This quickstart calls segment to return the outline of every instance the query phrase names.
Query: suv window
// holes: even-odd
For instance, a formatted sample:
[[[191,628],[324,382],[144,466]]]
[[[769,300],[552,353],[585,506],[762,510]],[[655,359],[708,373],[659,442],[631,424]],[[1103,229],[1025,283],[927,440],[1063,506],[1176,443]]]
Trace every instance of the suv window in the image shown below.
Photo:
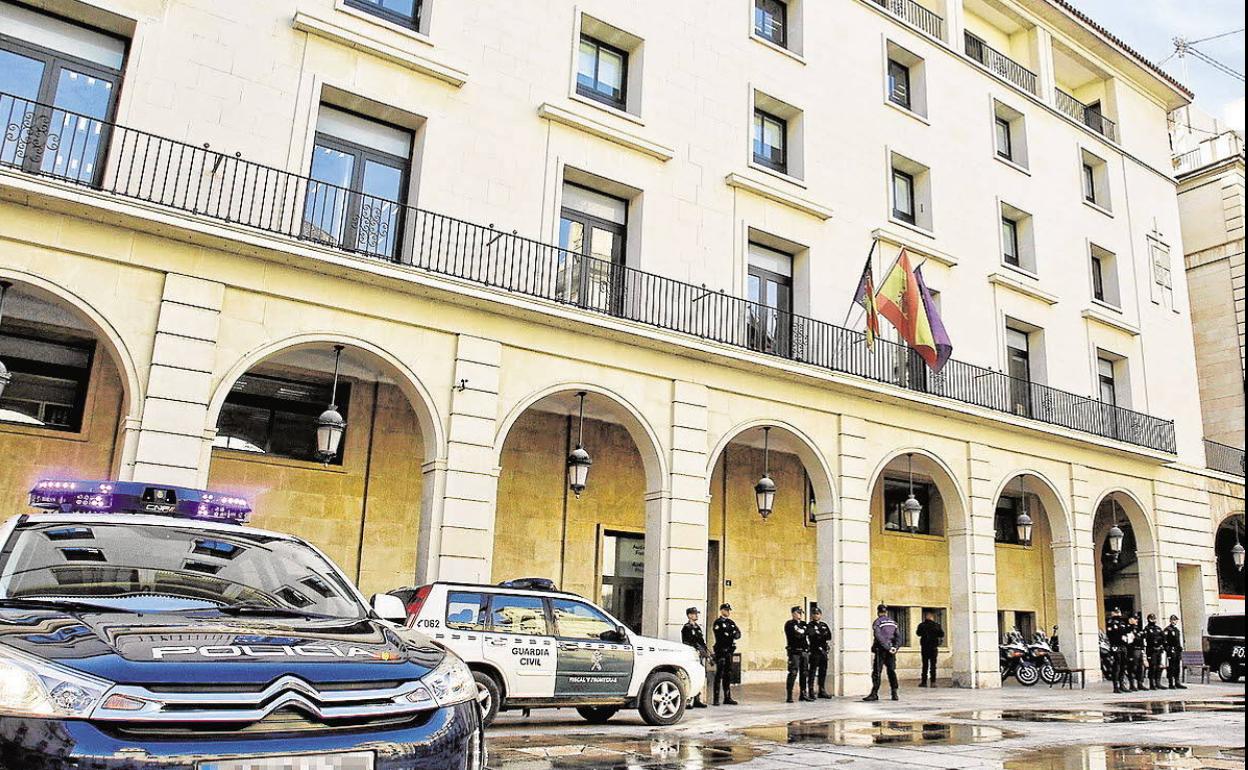
[[[527,635],[550,635],[543,599],[539,597],[495,595],[491,604],[490,616],[491,622],[491,631]]]
[[[485,598],[481,593],[452,592],[448,594],[446,617],[446,626],[451,629],[469,631],[483,631],[486,625]]]
[[[1223,616],[1211,616],[1208,620],[1208,635],[1212,637],[1230,637],[1245,638],[1245,615],[1225,615]]]
[[[601,641],[616,641],[618,632],[617,625],[601,612],[587,604],[563,599],[552,599],[552,609],[559,638]]]

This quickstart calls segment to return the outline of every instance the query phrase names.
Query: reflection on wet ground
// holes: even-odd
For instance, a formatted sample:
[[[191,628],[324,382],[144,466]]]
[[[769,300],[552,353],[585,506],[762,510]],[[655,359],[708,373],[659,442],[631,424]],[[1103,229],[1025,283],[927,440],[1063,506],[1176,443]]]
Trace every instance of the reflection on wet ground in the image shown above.
[[[1245,711],[1245,700],[1241,694],[1237,700],[1207,701],[1149,701],[1125,702],[1120,705],[1125,708],[1138,709],[1149,715],[1158,715],[1188,713],[1236,713]]]
[[[783,726],[759,728],[744,731],[747,736],[762,740],[788,744],[811,744],[866,747],[870,746],[915,744],[956,745],[984,743],[1003,740],[1015,735],[994,727],[932,722],[845,720],[819,721],[796,721]]]
[[[1117,747],[1095,746],[1063,746],[1024,752],[1004,763],[1005,770],[1220,770],[1242,770],[1244,766],[1244,750],[1195,747],[1157,747],[1135,746]]]
[[[949,718],[970,720],[1051,723],[1103,724],[1114,724],[1146,721],[1151,719],[1151,715],[1140,711],[1086,710],[993,709],[971,711],[945,714]]]
[[[762,752],[750,745],[738,745],[725,741],[707,741],[679,736],[666,736],[649,739],[622,739],[618,736],[585,735],[548,736],[520,736],[490,739],[490,769],[498,770],[697,770],[730,766],[747,762],[760,756]]]

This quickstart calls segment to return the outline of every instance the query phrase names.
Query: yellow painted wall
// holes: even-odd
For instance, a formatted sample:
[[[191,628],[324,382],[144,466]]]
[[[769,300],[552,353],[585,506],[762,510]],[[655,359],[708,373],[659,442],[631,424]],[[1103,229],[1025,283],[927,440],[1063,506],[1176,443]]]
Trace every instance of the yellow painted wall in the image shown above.
[[[1053,625],[1058,623],[1051,527],[1046,515],[1040,514],[1039,502],[1033,497],[1030,504],[1034,525],[1032,545],[1028,547],[997,543],[996,551],[998,609],[1007,612],[1036,612],[1037,629],[1051,633]]]
[[[348,413],[350,422],[344,443],[344,465],[323,467],[319,464],[253,456],[226,450],[214,450],[209,477],[209,487],[248,496],[256,511],[252,519],[254,526],[295,534],[317,545],[353,579],[359,570],[359,586],[366,595],[412,584],[415,580],[421,504],[423,449],[415,414],[402,392],[392,385],[380,385],[374,398],[374,383],[353,382]],[[364,557],[359,559],[362,517],[364,522]]]

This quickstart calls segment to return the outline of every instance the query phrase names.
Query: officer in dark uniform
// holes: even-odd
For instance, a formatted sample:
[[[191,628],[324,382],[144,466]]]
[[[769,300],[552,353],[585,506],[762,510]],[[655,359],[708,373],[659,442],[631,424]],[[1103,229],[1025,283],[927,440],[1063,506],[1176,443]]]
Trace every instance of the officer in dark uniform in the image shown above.
[[[696,651],[702,664],[709,667],[710,655],[703,630],[699,623],[700,611],[697,607],[689,607],[686,613],[688,622],[682,629],[682,642]],[[700,692],[694,697],[693,708],[707,708],[706,704]]]
[[[832,633],[828,624],[822,621],[822,611],[818,606],[811,609],[811,621],[808,625],[808,638],[810,650],[810,665],[808,694],[811,699],[830,699],[826,686]]]
[[[1167,675],[1170,689],[1186,689],[1186,685],[1181,682],[1181,663],[1183,648],[1182,632],[1179,626],[1179,617],[1173,614],[1169,619],[1169,624],[1162,632],[1162,646],[1167,658]]]
[[[1131,615],[1128,620],[1125,638],[1127,654],[1126,672],[1129,683],[1129,692],[1143,690],[1143,683],[1145,659],[1145,642],[1139,626],[1139,615]]]
[[[793,688],[795,683],[799,683],[799,698],[803,703],[813,700],[808,696],[809,680],[810,648],[808,636],[808,625],[805,621],[805,613],[801,606],[796,606],[791,609],[791,619],[785,624],[786,650],[788,656],[787,703],[794,703]]]
[[[1127,659],[1126,642],[1124,638],[1127,632],[1127,625],[1121,615],[1121,610],[1115,606],[1106,622],[1106,636],[1110,646],[1111,654],[1111,664],[1114,693],[1121,693],[1126,675]]]
[[[730,706],[738,705],[731,695],[731,670],[736,650],[736,644],[741,638],[741,630],[731,618],[733,607],[725,602],[720,608],[720,614],[713,625],[714,646],[713,650],[715,669],[713,688],[713,705],[718,706],[721,702],[720,694],[722,687],[723,705]]]
[[[1162,673],[1163,633],[1155,614],[1149,614],[1147,620],[1147,624],[1141,632],[1144,640],[1147,663],[1147,671],[1150,690],[1162,689],[1161,678]]]

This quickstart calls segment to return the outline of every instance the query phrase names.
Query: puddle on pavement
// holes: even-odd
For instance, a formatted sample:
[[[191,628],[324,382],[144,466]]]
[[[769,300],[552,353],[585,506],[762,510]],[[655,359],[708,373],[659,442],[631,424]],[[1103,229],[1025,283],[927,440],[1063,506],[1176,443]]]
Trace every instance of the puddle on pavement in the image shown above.
[[[787,744],[811,744],[867,747],[874,746],[917,744],[940,745],[958,745],[997,742],[1016,735],[1003,730],[989,726],[928,722],[879,720],[848,720],[816,721],[796,721],[783,726],[745,730],[745,734],[752,738]]]
[[[1131,746],[1123,747],[1090,746],[1064,746],[1024,752],[1004,762],[1004,770],[1070,770],[1074,769],[1121,770],[1244,770],[1244,752],[1243,748],[1163,747]]]
[[[1189,713],[1237,713],[1245,711],[1245,701],[1241,695],[1237,701],[1148,701],[1126,702],[1117,705],[1125,708],[1138,709],[1149,715],[1159,715]]]
[[[564,736],[524,736],[490,739],[490,770],[696,770],[725,767],[745,763],[762,755],[761,751],[749,745],[735,745],[726,741],[703,740],[681,736],[665,736],[646,739],[622,739],[617,736],[568,735]]]
[[[1090,709],[1082,710],[996,709],[949,713],[944,716],[956,719],[987,721],[1002,721],[1048,723],[1101,724],[1115,724],[1148,721],[1152,718],[1151,714],[1136,710],[1126,711],[1100,710]]]

